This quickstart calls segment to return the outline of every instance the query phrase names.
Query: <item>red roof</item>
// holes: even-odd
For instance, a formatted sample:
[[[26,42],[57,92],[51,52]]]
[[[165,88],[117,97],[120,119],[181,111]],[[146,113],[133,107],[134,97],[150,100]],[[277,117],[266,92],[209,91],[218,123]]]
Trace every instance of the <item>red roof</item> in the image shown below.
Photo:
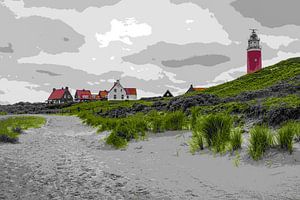
[[[206,89],[207,88],[193,88],[195,92],[196,91],[202,91]]]
[[[84,90],[76,90],[76,94],[78,95],[74,95],[79,99],[81,100],[84,99],[88,99],[88,100],[92,99],[92,95],[90,91],[91,90],[86,90],[82,89]]]
[[[108,91],[104,90],[105,91],[99,91],[99,94],[100,98],[107,98],[108,94]]]
[[[57,89],[53,90],[53,91],[49,97],[48,100],[55,100],[62,99],[65,92],[65,89]]]
[[[126,92],[127,95],[137,95],[137,91],[136,88],[124,88]]]

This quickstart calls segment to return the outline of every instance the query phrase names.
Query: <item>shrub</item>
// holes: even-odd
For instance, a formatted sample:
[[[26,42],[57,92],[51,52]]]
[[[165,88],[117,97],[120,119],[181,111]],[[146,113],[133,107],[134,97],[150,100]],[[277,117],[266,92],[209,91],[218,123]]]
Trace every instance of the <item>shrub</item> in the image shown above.
[[[277,141],[281,149],[287,150],[291,153],[292,153],[293,147],[293,142],[294,136],[296,136],[298,131],[297,128],[298,130],[297,126],[300,126],[296,124],[298,123],[293,122],[289,122],[280,128],[277,134]]]
[[[216,114],[214,115],[209,115],[203,118],[203,120],[198,121],[199,125],[199,130],[202,134],[205,139],[205,140],[209,147],[214,147],[217,152],[221,152],[221,151],[225,150],[226,145],[230,140],[230,134],[233,124],[232,118],[228,115],[222,114]]]
[[[270,148],[273,143],[272,140],[272,135],[270,129],[264,126],[256,126],[250,130],[249,151],[250,156],[255,160],[259,160],[263,155],[268,148]]]
[[[164,119],[164,126],[166,130],[182,130],[184,125],[185,115],[182,111],[175,111],[177,112],[167,113]]]
[[[241,148],[243,139],[242,138],[242,129],[240,128],[236,128],[232,130],[230,137],[231,148],[232,150],[236,150]]]

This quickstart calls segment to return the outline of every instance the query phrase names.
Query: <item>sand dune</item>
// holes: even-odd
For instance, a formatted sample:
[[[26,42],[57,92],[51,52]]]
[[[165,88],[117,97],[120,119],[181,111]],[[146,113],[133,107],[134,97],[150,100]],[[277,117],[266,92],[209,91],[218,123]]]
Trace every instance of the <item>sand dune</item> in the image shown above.
[[[46,116],[47,124],[40,129],[30,130],[25,135],[21,135],[19,144],[0,144],[0,199],[149,199],[300,199],[300,144],[295,144],[293,155],[275,150],[270,150],[262,161],[254,162],[248,157],[246,146],[239,152],[240,159],[229,153],[222,156],[213,154],[207,150],[191,156],[187,143],[191,135],[191,132],[169,132],[156,135],[150,135],[146,141],[131,142],[126,150],[115,150],[105,145],[101,140],[106,133],[96,134],[96,130],[81,124],[80,120],[74,117],[54,116]]]

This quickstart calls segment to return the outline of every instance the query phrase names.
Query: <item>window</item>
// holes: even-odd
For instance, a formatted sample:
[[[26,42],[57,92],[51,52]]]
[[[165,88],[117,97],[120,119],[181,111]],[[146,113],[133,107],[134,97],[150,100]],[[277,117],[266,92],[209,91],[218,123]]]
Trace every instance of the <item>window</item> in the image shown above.
[[[114,99],[118,98],[116,97],[118,96],[114,95]]]
[[[127,94],[127,99],[129,99],[129,96]]]
[[[124,90],[121,89],[120,91],[122,92]]]
[[[122,95],[121,98],[124,99],[124,95]]]
[[[114,89],[115,94],[117,91],[117,89]]]

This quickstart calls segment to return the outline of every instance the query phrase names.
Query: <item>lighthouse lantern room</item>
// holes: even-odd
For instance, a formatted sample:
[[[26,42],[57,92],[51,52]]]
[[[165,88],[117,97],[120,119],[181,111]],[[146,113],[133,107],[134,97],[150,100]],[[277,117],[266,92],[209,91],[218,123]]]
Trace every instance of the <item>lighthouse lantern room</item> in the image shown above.
[[[252,32],[248,41],[247,56],[247,73],[253,73],[260,70],[262,67],[262,56],[261,52],[260,39],[259,39],[257,34],[256,33],[256,29],[252,29],[251,28]]]

